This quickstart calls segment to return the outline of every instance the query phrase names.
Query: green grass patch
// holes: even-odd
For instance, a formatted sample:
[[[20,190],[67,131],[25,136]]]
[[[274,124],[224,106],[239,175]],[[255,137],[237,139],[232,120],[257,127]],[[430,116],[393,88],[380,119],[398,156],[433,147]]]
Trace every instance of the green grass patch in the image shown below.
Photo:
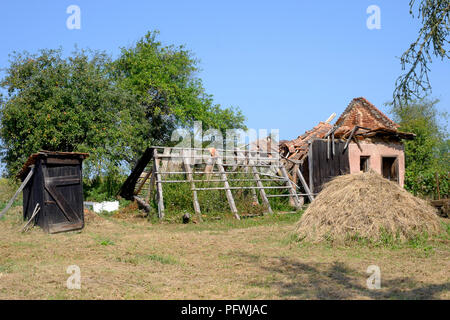
[[[331,249],[351,247],[356,248],[385,248],[391,250],[399,250],[409,248],[414,249],[425,254],[425,256],[428,256],[434,252],[435,248],[444,246],[449,244],[450,238],[450,223],[443,222],[443,232],[440,234],[435,236],[431,236],[426,232],[419,233],[406,239],[402,238],[399,233],[394,234],[384,229],[381,229],[379,239],[372,239],[355,234],[349,234],[342,240],[336,241],[330,234],[321,245]],[[288,244],[294,242],[298,242],[301,246],[313,244],[304,239],[299,239],[295,233],[282,240],[282,244]]]
[[[162,264],[171,265],[175,265],[180,263],[173,257],[169,255],[149,254],[128,254],[125,256],[116,258],[117,261],[127,263],[134,265],[144,264],[149,261],[154,261]]]
[[[110,238],[99,235],[92,235],[92,236],[96,243],[100,245],[105,246],[115,245],[115,241],[114,241]]]
[[[201,223],[195,224],[191,223],[184,225],[180,224],[177,228],[171,228],[167,230],[179,231],[181,229],[185,231],[201,231],[205,230],[212,231],[224,231],[232,229],[243,229],[266,225],[283,225],[292,224],[298,221],[304,211],[300,211],[292,213],[285,213],[281,214],[277,213],[254,217],[238,220],[231,215],[224,216],[220,219],[206,219]]]
[[[196,220],[193,204],[193,193],[189,183],[164,183],[163,190],[165,209],[165,221],[179,223],[183,214],[188,213]],[[234,181],[237,179],[253,179],[253,175],[242,172],[227,175],[229,181],[230,187],[246,187],[243,189],[232,189],[231,191],[238,211],[241,217],[267,214],[267,209],[263,204],[259,191],[256,188],[256,199],[251,189],[245,189],[256,186],[255,182],[249,181]],[[206,220],[213,220],[233,216],[230,209],[225,190],[201,190],[197,191],[198,200],[202,214],[202,218]],[[293,207],[289,203],[289,197],[271,197],[269,201],[273,211],[294,211]],[[193,179],[203,181],[194,183],[196,188],[223,188],[224,182],[209,181],[205,175],[198,174],[194,174]],[[157,202],[155,196],[150,202],[153,211],[150,216],[151,222],[156,222],[155,218],[157,210]],[[266,194],[288,194],[288,189],[266,189]],[[166,179],[177,181],[185,181],[184,175],[171,175]],[[270,182],[264,181],[264,186],[284,186],[283,182]],[[218,180],[219,176],[212,176],[210,180]],[[146,196],[145,191],[142,197]]]
[[[156,254],[148,254],[150,255],[145,255],[144,254],[143,259],[151,261],[156,261],[163,264],[170,264],[172,265],[177,264],[177,260],[170,256],[163,256]]]

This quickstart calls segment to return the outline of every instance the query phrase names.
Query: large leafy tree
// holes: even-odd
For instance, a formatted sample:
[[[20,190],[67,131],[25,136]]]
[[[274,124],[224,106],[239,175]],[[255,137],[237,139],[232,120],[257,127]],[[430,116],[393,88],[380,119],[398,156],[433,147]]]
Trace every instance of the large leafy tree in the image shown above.
[[[157,40],[158,32],[149,32],[133,46],[129,48],[123,48],[120,56],[114,63],[114,76],[119,86],[132,93],[136,98],[138,103],[144,108],[147,129],[145,139],[154,144],[169,143],[173,129],[180,127],[193,128],[193,121],[202,121],[204,129],[213,128],[221,130],[236,128],[244,128],[244,117],[238,109],[230,108],[223,108],[219,105],[213,103],[212,96],[206,93],[198,76],[198,61],[193,57],[191,52],[187,50],[182,46],[164,46]]]
[[[448,114],[437,109],[438,100],[420,100],[400,105],[392,105],[391,112],[396,122],[400,124],[400,130],[407,132],[412,132],[416,134],[415,140],[405,141],[405,149],[406,165],[405,182],[406,188],[416,194],[431,195],[436,192],[436,175],[440,176],[440,192],[442,196],[448,195],[449,189],[449,176],[450,168],[449,147],[450,141],[448,135],[447,126]]]
[[[174,129],[181,127],[193,129],[193,121],[202,121],[204,129],[213,128],[224,130],[230,128],[244,128],[244,117],[238,109],[225,108],[213,103],[212,96],[206,93],[198,76],[197,60],[184,47],[164,46],[156,40],[157,32],[150,32],[131,48],[123,49],[118,59],[114,62],[104,53],[85,51],[77,51],[64,59],[61,50],[41,50],[38,54],[14,53],[0,86],[7,90],[7,95],[0,98],[0,137],[2,141],[2,155],[9,175],[13,175],[18,171],[28,155],[41,149],[63,151],[89,152],[91,156],[86,162],[88,174],[117,173],[119,167],[129,167],[146,147],[152,144],[166,144],[170,142],[171,134]]]
[[[1,104],[0,116],[1,123],[0,134],[2,142],[3,159],[6,163],[6,168],[9,175],[14,175],[30,154],[41,149],[48,150],[90,152],[90,157],[86,162],[87,172],[96,174],[119,167],[122,161],[133,158],[133,153],[129,145],[142,144],[143,128],[136,119],[142,118],[143,112],[130,93],[118,86],[110,79],[108,66],[111,62],[105,54],[95,52],[77,51],[67,58],[63,58],[61,50],[41,50],[38,54],[18,53],[11,55],[10,67],[6,69],[6,75],[0,83],[1,87],[7,90],[7,95],[0,100]]]
[[[421,99],[430,94],[432,89],[428,74],[430,70],[430,66],[433,56],[442,60],[449,60],[450,26],[450,0],[410,0],[410,13],[413,17],[417,7],[417,16],[421,21],[422,26],[416,39],[411,43],[409,48],[400,57],[402,69],[406,71],[396,81],[393,99],[394,104],[400,107],[407,104],[415,99]]]

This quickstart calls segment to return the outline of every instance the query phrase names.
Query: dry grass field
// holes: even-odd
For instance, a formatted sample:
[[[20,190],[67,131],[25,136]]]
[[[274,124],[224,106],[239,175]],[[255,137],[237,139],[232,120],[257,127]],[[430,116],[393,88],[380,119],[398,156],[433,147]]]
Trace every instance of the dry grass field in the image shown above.
[[[450,251],[448,234],[427,242],[418,242],[397,246],[390,244],[369,247],[360,242],[345,246],[334,246],[330,244],[303,244],[295,241],[294,228],[301,214],[288,214],[245,219],[241,221],[226,219],[199,224],[151,223],[137,214],[129,212],[111,216],[98,216],[91,213],[87,214],[85,229],[81,231],[49,235],[37,228],[21,234],[21,206],[15,206],[0,222],[0,299],[450,299]],[[365,282],[369,276],[366,272],[368,265],[378,265],[381,270],[381,290],[369,290]],[[66,281],[69,276],[66,272],[68,265],[78,265],[81,270],[81,290],[67,289]]]

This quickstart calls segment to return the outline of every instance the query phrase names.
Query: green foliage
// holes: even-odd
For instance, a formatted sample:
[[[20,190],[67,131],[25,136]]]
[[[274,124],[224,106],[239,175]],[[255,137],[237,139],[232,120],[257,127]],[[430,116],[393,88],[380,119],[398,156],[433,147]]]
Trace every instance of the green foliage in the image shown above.
[[[164,183],[165,220],[179,222],[183,213],[188,213],[195,218],[195,213],[193,204],[191,187],[189,183]],[[225,190],[220,189],[218,190],[203,190],[197,191],[197,195],[203,218],[207,220],[233,216],[230,209]],[[235,188],[232,192],[236,207],[242,217],[258,215],[268,212],[264,205],[262,205],[262,199],[258,196],[259,204],[255,203],[251,189],[243,189],[237,190]],[[249,181],[233,181],[239,179],[246,179],[253,178],[251,174],[247,174],[242,172],[228,176],[230,187],[248,187],[255,186],[255,182]],[[289,203],[289,197],[274,197],[269,200],[273,211],[292,211],[293,207]],[[204,175],[198,174],[193,174],[193,180],[206,180],[194,183],[196,188],[212,188],[216,187],[223,188],[223,182],[214,182],[208,181]],[[270,190],[266,189],[266,194],[273,194],[288,193],[286,189],[274,189]],[[184,176],[180,175],[171,175],[169,180],[179,180],[186,181]],[[157,202],[155,197],[151,203],[152,207],[153,213],[157,212]],[[276,186],[280,183],[274,182],[266,182],[265,186]],[[215,177],[211,179],[217,180],[219,178]],[[155,213],[150,216],[155,217]],[[258,190],[255,191],[259,194]]]
[[[439,111],[436,106],[438,100],[431,101],[428,100],[414,101],[407,105],[400,106],[392,106],[391,109],[394,119],[400,126],[400,131],[416,133],[416,139],[405,142],[405,164],[406,168],[405,177],[405,188],[417,195],[430,196],[436,195],[437,191],[436,174],[439,179],[439,189],[441,197],[448,196],[449,192],[449,174],[450,170],[449,145],[450,144],[447,129],[447,123],[448,117],[447,113]]]
[[[204,129],[213,128],[221,130],[232,128],[244,128],[244,118],[239,110],[231,108],[222,108],[213,102],[212,96],[205,93],[201,80],[196,75],[199,70],[197,66],[198,62],[184,46],[163,46],[157,39],[158,32],[149,32],[131,48],[122,48],[122,55],[113,63],[113,73],[120,87],[130,92],[136,97],[137,101],[145,110],[146,120],[146,139],[150,139],[153,144],[160,144],[169,142],[172,131],[178,127],[193,128],[193,121],[202,121]]]
[[[410,0],[410,14],[414,16],[414,7],[418,3],[417,16],[421,21],[422,26],[416,39],[402,55],[400,59],[402,70],[407,70],[407,72],[400,76],[396,81],[393,97],[393,103],[398,106],[402,106],[409,103],[415,98],[419,99],[423,98],[432,91],[428,73],[430,70],[429,65],[432,61],[432,56],[445,60],[450,57],[448,49],[450,30],[449,26],[450,20],[450,5],[449,0]]]
[[[426,171],[418,172],[414,172],[410,170],[406,170],[405,175],[405,188],[414,194],[419,195],[433,197],[437,197],[437,187],[436,174],[433,170],[440,170],[438,169],[427,169]],[[449,180],[448,171],[446,172],[438,172],[437,174],[439,181],[439,190],[441,198],[448,197],[449,191]]]
[[[7,203],[12,197],[15,193],[18,188],[19,188],[20,184],[16,183],[18,182],[12,179],[0,178],[0,203]],[[16,201],[20,200],[20,196]]]
[[[102,236],[104,235],[96,234],[92,234],[91,236],[96,243],[103,246],[115,245],[115,241],[114,241],[108,237]]]
[[[85,193],[86,199],[101,201],[113,198],[123,180],[123,174],[132,166],[145,148],[151,144],[169,145],[173,129],[181,127],[192,129],[193,121],[202,121],[205,129],[212,127],[223,130],[230,128],[244,128],[244,117],[238,109],[222,108],[213,102],[212,96],[205,93],[201,81],[196,75],[198,71],[197,61],[184,47],[164,46],[156,40],[157,32],[150,32],[131,48],[125,49],[115,62],[104,53],[78,50],[65,59],[60,50],[41,50],[38,54],[22,53],[13,53],[4,77],[0,82],[0,86],[8,91],[7,96],[0,96],[0,134],[2,154],[8,176],[14,176],[31,153],[41,150],[79,152],[87,152],[91,155],[84,163]]]
[[[0,211],[4,209],[9,201],[15,193],[18,188],[19,188],[19,184],[15,180],[3,178],[0,178]],[[12,204],[12,208],[19,206],[22,206],[22,197],[19,195],[16,199]],[[2,215],[4,216],[0,217],[0,221],[1,221],[6,219],[6,215]]]
[[[85,178],[83,182],[83,187],[84,199],[87,201],[94,201],[99,202],[106,201],[115,200],[121,186],[126,179],[126,175],[115,175],[111,173],[104,175],[98,175],[92,178]]]
[[[4,158],[8,175],[14,175],[31,153],[42,150],[90,152],[90,158],[84,163],[88,174],[99,174],[105,170],[119,166],[121,161],[132,158],[129,146],[141,143],[141,129],[137,120],[142,113],[130,94],[114,84],[108,76],[108,68],[109,58],[104,54],[96,52],[77,51],[67,58],[63,58],[60,50],[41,50],[38,54],[14,53],[5,77],[0,83],[8,92],[8,96],[1,100],[1,123],[0,134]]]
[[[101,240],[100,239],[99,244],[104,246],[113,245],[115,244],[112,240],[105,238]]]
[[[450,222],[442,222],[443,229],[445,230],[444,238],[449,239],[450,239]]]
[[[297,211],[297,212],[282,214],[277,213],[258,216],[254,216],[247,218],[245,216],[241,216],[241,220],[235,219],[233,215],[222,215],[220,219],[216,218],[204,217],[203,223],[198,224],[190,223],[182,226],[183,230],[188,231],[188,230],[197,232],[206,230],[210,232],[212,230],[219,232],[234,229],[245,229],[265,225],[269,226],[286,225],[293,225],[299,220],[303,212],[304,211]],[[153,223],[159,223],[158,219],[154,218]],[[179,216],[176,222],[180,223],[181,219]]]

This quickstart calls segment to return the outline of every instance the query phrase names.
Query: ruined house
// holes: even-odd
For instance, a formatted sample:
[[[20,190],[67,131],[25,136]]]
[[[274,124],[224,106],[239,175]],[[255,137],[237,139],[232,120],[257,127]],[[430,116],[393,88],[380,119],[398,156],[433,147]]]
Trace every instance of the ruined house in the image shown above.
[[[402,132],[398,130],[399,125],[394,122],[363,97],[353,99],[334,125],[322,121],[316,126],[294,140],[281,143],[279,151],[293,180],[297,183],[299,171],[302,174],[313,193],[319,193],[323,184],[335,176],[350,173],[354,173],[371,169],[388,179],[404,185],[405,161],[403,139],[414,139],[414,134]]]

